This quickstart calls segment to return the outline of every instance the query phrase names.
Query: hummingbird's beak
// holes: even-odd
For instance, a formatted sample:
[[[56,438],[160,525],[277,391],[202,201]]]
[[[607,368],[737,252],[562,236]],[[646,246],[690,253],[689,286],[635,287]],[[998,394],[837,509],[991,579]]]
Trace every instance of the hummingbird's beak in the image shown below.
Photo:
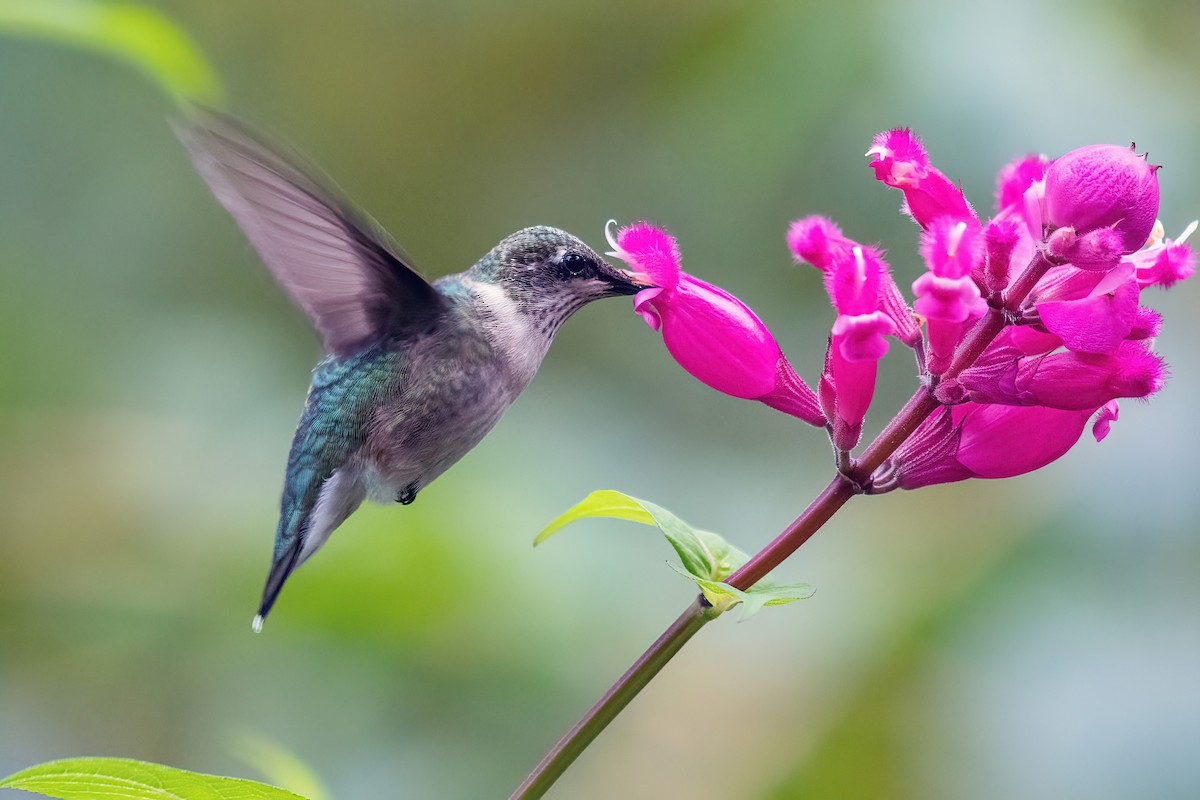
[[[607,265],[609,269],[604,277],[610,285],[614,295],[633,295],[645,289],[655,287],[649,276],[644,273],[617,268]]]

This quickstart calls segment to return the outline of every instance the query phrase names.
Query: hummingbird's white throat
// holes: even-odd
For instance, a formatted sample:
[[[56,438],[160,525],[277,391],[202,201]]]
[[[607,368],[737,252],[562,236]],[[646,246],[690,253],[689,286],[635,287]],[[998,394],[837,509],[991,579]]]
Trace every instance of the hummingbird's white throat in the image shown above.
[[[462,284],[474,294],[482,314],[482,327],[490,343],[508,362],[515,376],[522,386],[533,379],[552,341],[504,290],[501,286],[493,283],[464,279]]]

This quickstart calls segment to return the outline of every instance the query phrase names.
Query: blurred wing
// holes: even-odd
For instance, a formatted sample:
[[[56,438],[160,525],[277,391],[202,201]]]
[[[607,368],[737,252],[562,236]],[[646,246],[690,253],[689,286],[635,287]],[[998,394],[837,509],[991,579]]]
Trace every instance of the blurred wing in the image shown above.
[[[283,157],[234,120],[209,111],[195,110],[187,120],[173,125],[198,170],[219,201],[236,220],[272,273],[298,306],[311,318],[329,352],[346,357],[375,342],[383,333],[419,327],[438,311],[440,296],[371,220],[360,215],[301,168]]]

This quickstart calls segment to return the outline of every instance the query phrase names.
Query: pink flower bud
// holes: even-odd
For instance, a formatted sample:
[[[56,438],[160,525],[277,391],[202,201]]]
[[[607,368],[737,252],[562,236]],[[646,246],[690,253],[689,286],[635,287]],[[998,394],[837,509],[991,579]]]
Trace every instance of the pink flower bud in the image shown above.
[[[1113,228],[1098,228],[1080,236],[1073,228],[1063,227],[1055,230],[1050,236],[1047,242],[1047,253],[1060,262],[1067,262],[1080,269],[1095,271],[1105,271],[1113,269],[1121,260],[1124,245],[1121,234]]]
[[[1073,228],[1079,236],[1101,228],[1112,228],[1120,235],[1121,253],[1132,253],[1144,245],[1154,226],[1158,211],[1159,191],[1155,167],[1147,163],[1144,156],[1137,156],[1132,149],[1111,145],[1092,145],[1073,150],[1053,162],[1047,171],[1045,181],[1045,206],[1048,220],[1053,226]]]
[[[1125,341],[1113,353],[1103,354],[1056,352],[1049,355],[1017,358],[1001,371],[993,364],[964,371],[958,381],[973,402],[1012,405],[1039,406],[1068,410],[1095,409],[1117,398],[1145,398],[1159,391],[1165,383],[1166,371],[1164,362],[1147,348],[1144,342]]]
[[[932,166],[918,137],[908,129],[895,129],[877,134],[866,155],[872,157],[869,166],[874,169],[878,180],[903,192],[905,200],[904,209],[923,228],[927,228],[940,216],[948,215],[957,219],[975,218],[975,213],[959,189],[948,177]]]
[[[983,229],[987,255],[985,280],[986,288],[993,293],[1003,290],[1009,283],[1009,275],[1014,252],[1020,241],[1020,229],[1017,219],[1012,217],[1002,217],[991,220]]]
[[[1093,432],[1098,441],[1106,436],[1110,422],[1116,419],[1115,403],[1096,409],[1066,410],[1033,406],[982,405],[969,402],[936,410],[873,476],[872,493],[885,492],[896,488],[911,489],[974,478],[994,479],[1012,477],[1040,469],[1061,457],[1078,441],[1090,417],[1099,410]]]
[[[1047,168],[1051,162],[1046,156],[1032,154],[1005,165],[1000,171],[997,180],[996,207],[999,212],[1012,207],[1020,207],[1024,202],[1024,194],[1031,185],[1043,179]]]
[[[979,478],[1000,478],[1011,477],[1036,470],[1060,458],[1076,443],[1095,409],[1067,410],[1039,407],[976,406],[969,404],[955,409],[961,417],[961,439],[955,459]]]
[[[665,231],[643,222],[607,234],[615,256],[627,262],[633,270],[647,276],[657,286],[639,292],[634,301],[635,309],[653,329],[661,331],[668,352],[691,375],[712,388],[738,398],[758,400],[819,427],[826,424],[815,394],[796,376],[767,327],[751,309],[727,291],[682,272],[677,242]]]

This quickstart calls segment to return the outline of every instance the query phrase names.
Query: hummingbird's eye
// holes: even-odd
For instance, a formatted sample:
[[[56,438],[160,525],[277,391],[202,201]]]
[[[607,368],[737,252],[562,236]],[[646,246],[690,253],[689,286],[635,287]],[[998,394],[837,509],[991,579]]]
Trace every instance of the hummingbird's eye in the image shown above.
[[[580,275],[591,269],[591,262],[583,256],[574,252],[569,252],[562,256],[561,265],[572,275]]]

